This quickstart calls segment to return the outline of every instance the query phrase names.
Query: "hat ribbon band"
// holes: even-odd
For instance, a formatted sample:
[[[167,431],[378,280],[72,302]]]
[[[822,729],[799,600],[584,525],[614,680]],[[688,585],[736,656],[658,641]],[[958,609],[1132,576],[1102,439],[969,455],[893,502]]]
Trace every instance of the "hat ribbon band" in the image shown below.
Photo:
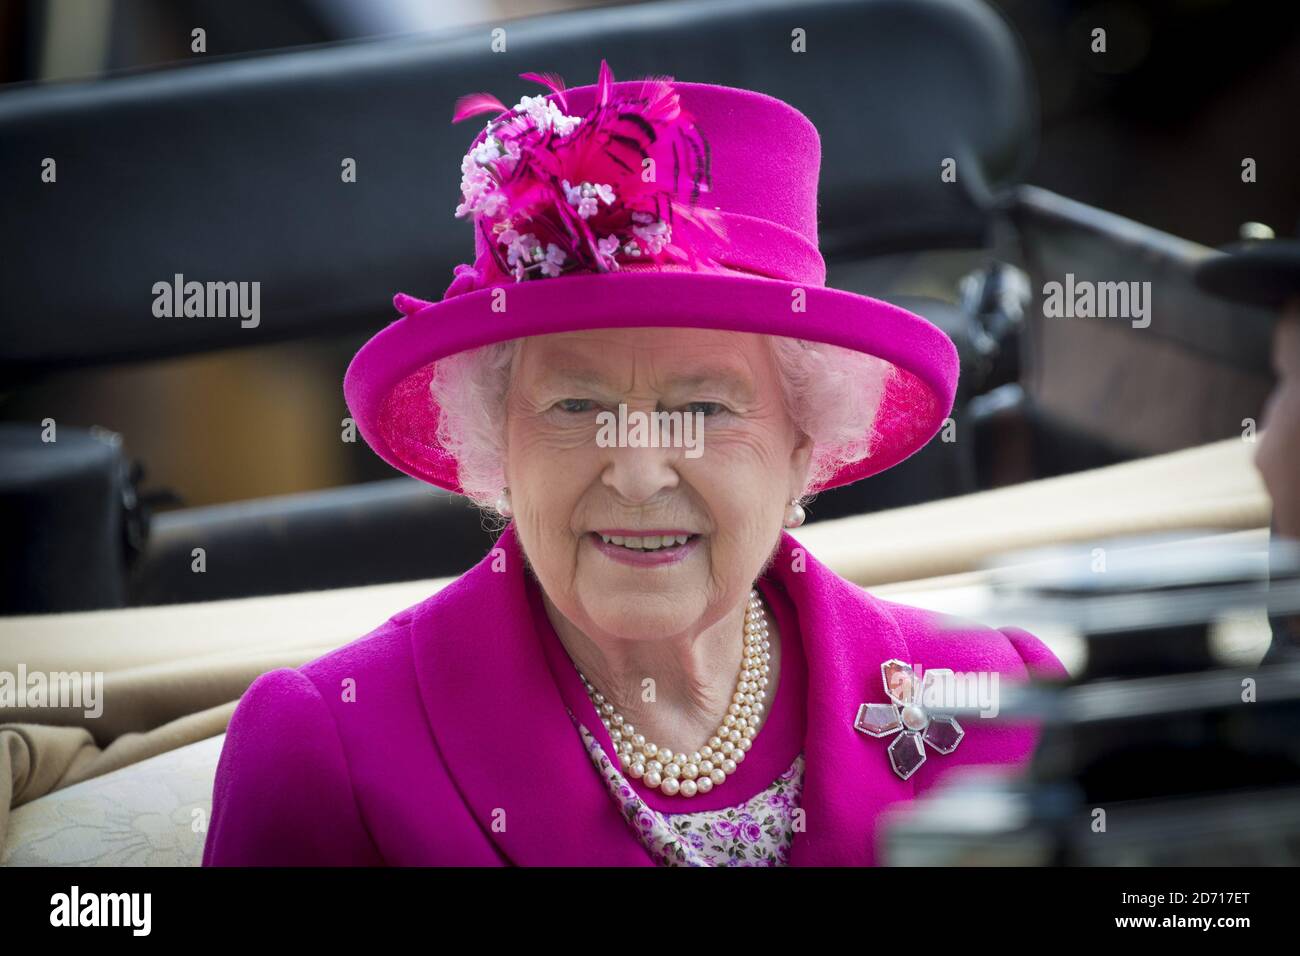
[[[699,264],[699,271],[710,273],[736,272],[812,286],[825,286],[826,265],[816,245],[794,230],[772,221],[737,213],[718,212],[722,227],[722,237],[708,236],[694,247],[694,251],[706,261],[711,259],[717,265]],[[512,276],[501,276],[490,253],[482,253],[473,265],[463,264],[455,268],[456,276],[443,296],[444,300],[488,287],[508,287],[516,282]],[[684,268],[680,263],[664,267],[675,272]],[[554,278],[590,273],[573,271]],[[653,269],[654,265],[648,262],[635,268]]]

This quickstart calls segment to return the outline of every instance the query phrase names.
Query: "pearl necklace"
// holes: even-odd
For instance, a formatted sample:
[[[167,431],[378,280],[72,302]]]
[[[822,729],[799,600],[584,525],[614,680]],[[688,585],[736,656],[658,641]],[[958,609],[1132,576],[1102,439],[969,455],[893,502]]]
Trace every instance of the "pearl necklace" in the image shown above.
[[[705,746],[688,754],[676,752],[646,740],[580,672],[580,678],[616,749],[621,766],[629,775],[670,796],[678,794],[688,797],[708,792],[725,781],[745,758],[761,722],[769,680],[770,644],[766,616],[758,590],[751,588],[744,627],[745,648],[735,692],[723,722]]]

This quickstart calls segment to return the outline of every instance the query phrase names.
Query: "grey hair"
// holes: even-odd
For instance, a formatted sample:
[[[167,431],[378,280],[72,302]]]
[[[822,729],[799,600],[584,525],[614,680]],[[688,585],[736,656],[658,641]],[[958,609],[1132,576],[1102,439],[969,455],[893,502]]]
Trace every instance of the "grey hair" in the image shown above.
[[[814,441],[807,479],[798,500],[802,505],[839,467],[868,458],[873,427],[893,366],[884,359],[834,345],[780,336],[767,336],[781,379],[784,406],[796,428]],[[478,507],[491,514],[505,483],[506,399],[521,339],[515,339],[458,353],[438,361],[429,388],[442,411],[435,439],[455,458],[462,490]]]

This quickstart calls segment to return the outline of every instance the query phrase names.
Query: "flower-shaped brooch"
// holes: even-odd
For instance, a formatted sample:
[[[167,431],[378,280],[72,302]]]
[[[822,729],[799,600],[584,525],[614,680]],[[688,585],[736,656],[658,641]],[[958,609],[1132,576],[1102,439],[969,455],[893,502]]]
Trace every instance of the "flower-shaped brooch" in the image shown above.
[[[923,705],[927,699],[925,691],[943,678],[950,678],[953,671],[946,669],[928,669],[920,680],[912,667],[899,660],[892,659],[881,664],[882,681],[889,703],[861,703],[854,724],[855,729],[877,738],[898,735],[888,748],[889,759],[896,774],[906,781],[927,759],[923,744],[927,744],[940,754],[951,754],[963,738],[964,731],[954,718],[946,716],[931,716]]]

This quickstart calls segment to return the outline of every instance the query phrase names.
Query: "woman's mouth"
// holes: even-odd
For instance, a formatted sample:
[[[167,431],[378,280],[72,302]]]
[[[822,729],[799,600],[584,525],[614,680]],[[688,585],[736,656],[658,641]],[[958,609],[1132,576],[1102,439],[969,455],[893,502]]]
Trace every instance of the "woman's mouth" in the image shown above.
[[[587,537],[599,551],[612,559],[622,563],[640,566],[649,566],[674,563],[684,558],[696,548],[700,535],[686,532],[670,532],[651,534],[610,534],[592,531]]]

